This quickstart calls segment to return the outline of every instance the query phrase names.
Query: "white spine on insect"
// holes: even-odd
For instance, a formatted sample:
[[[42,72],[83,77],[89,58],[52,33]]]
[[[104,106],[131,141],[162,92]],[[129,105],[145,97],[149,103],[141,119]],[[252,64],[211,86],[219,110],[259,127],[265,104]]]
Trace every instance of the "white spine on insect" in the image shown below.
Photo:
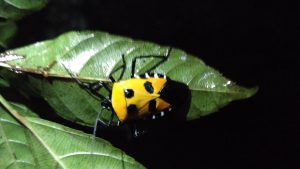
[[[148,78],[150,77],[148,73],[145,73],[145,77]]]
[[[159,78],[157,73],[154,73],[154,77],[157,78]]]
[[[134,78],[139,78],[141,77],[136,74],[134,74]]]

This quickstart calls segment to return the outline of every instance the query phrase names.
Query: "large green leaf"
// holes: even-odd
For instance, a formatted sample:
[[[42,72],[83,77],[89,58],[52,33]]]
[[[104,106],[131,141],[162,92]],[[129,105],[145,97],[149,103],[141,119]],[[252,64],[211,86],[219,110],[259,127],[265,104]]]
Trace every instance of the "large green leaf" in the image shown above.
[[[23,74],[37,74],[38,76],[19,76],[13,75],[3,70],[0,74],[8,79],[20,88],[26,86],[26,88],[33,88],[37,95],[41,96],[64,118],[86,124],[92,125],[99,109],[99,101],[95,99],[76,85],[62,65],[63,62],[71,72],[78,74],[78,78],[92,81],[99,80],[109,82],[108,75],[121,64],[122,54],[125,54],[125,59],[127,63],[127,68],[123,79],[130,78],[130,69],[132,59],[137,56],[148,55],[165,55],[169,47],[165,47],[152,43],[141,41],[135,41],[129,38],[122,37],[100,32],[86,32],[72,32],[66,33],[54,39],[41,42],[9,51],[11,53],[24,56],[26,58],[0,63],[0,66],[15,70],[15,72],[23,72]],[[247,98],[251,96],[256,92],[257,88],[248,89],[237,85],[233,82],[222,76],[219,72],[208,66],[201,60],[178,49],[173,48],[167,61],[157,67],[154,71],[158,73],[164,73],[172,79],[187,85],[191,92],[191,103],[186,118],[190,120],[215,112],[222,107],[234,100]],[[137,63],[137,73],[143,73],[159,60],[155,58],[148,58]]]
[[[3,104],[0,107],[0,169],[9,169],[13,168],[20,169],[55,169],[59,168],[64,169],[76,169],[91,168],[98,169],[102,168],[105,169],[109,168],[113,169],[126,168],[144,168],[143,166],[120,150],[114,147],[105,140],[98,138],[93,142],[93,138],[92,136],[76,130],[51,122],[39,118],[23,106],[18,105],[12,106],[4,100],[2,96],[0,96],[0,102]]]

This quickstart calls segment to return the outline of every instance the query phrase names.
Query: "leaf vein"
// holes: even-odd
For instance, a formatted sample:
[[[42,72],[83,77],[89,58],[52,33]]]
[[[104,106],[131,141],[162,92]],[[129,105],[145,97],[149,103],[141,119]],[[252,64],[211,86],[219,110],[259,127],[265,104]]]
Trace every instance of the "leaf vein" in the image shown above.
[[[129,161],[125,161],[122,157],[111,156],[107,154],[103,153],[95,152],[75,152],[77,153],[72,153],[66,154],[62,156],[60,156],[60,158],[61,160],[65,158],[72,157],[70,156],[75,156],[80,155],[78,156],[83,155],[90,155],[103,156],[115,159],[121,161],[128,162],[126,163],[135,164]]]
[[[17,123],[13,122],[3,118],[0,118],[0,121],[7,123],[16,125],[17,126],[21,127],[21,125]]]
[[[12,162],[5,168],[10,168],[10,166],[12,166],[14,164],[19,163],[23,163],[29,165],[35,166],[36,165],[29,162],[22,160],[16,160]],[[19,167],[18,166],[18,168],[19,168]]]

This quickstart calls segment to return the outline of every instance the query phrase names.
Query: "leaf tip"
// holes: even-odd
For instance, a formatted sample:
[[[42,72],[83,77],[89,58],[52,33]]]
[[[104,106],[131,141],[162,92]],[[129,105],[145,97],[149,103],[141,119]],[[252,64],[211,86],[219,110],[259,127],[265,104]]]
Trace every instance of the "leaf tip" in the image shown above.
[[[258,92],[259,88],[259,86],[253,86],[255,87],[247,88],[246,96],[245,94],[245,99],[249,98],[253,96]]]

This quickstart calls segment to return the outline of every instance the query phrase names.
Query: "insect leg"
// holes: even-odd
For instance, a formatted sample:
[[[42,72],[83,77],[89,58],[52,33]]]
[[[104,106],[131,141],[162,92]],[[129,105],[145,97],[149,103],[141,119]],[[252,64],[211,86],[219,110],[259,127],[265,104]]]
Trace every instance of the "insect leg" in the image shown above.
[[[85,82],[81,81],[71,72],[70,71],[64,64],[62,64],[65,69],[73,80],[83,89],[95,96],[101,99],[107,99],[107,98],[99,93],[98,92],[101,87],[103,87],[109,92],[111,92],[111,90],[106,83],[100,81],[92,82]]]
[[[100,87],[104,87],[108,92],[110,97],[112,92],[108,85],[105,83],[103,83],[99,81],[94,83],[96,83],[96,85],[92,84],[88,84],[88,85],[92,85],[92,88],[87,88],[93,95],[97,96],[102,99],[101,104],[102,109],[107,109],[111,111],[111,116],[108,122],[104,122],[101,118],[97,118],[99,123],[100,122],[105,126],[112,126],[113,124],[113,119],[115,115],[115,113],[114,113],[110,98],[104,96],[99,93],[98,91]],[[99,88],[97,88],[98,87],[99,85]],[[95,88],[93,88],[94,86]]]
[[[152,58],[157,58],[161,59],[160,61],[150,68],[149,69],[147,72],[151,72],[153,70],[158,66],[167,60],[171,52],[172,48],[173,47],[169,47],[167,51],[167,54],[165,55],[153,55],[139,56],[135,57],[132,62],[131,67],[131,76],[133,79],[135,72],[135,68],[137,59]]]
[[[100,89],[102,87],[108,91],[110,97],[112,90],[111,92],[111,88],[105,83],[100,81],[92,82],[93,83],[85,82],[81,81],[77,78],[63,65],[73,80],[75,80],[78,85],[92,95],[97,97],[102,100],[101,103],[101,107],[102,107],[101,111],[97,117],[95,125],[94,129],[94,133],[96,132],[96,128],[95,128],[98,124],[98,122],[101,122],[104,126],[108,126],[112,125],[112,121],[115,114],[113,111],[113,109],[111,103],[110,98],[106,97],[102,95],[98,92]],[[105,122],[98,117],[101,115],[103,109],[108,109],[112,111],[111,117],[108,123]]]
[[[94,127],[93,130],[92,140],[91,149],[91,155],[93,155],[93,150],[95,149],[96,145],[95,146],[96,142],[96,139],[97,129],[100,121],[100,123],[107,126],[107,124],[101,120],[101,117],[100,119],[103,109],[105,108],[101,108],[100,112],[99,112],[95,121]],[[95,168],[95,163],[93,163],[92,168],[93,169]]]
[[[112,112],[110,118],[108,122],[108,126],[112,126],[113,124],[113,119],[115,114]]]
[[[122,54],[122,65],[114,70],[110,73],[109,77],[113,83],[114,82],[116,81],[113,77],[112,75],[119,70],[122,69],[121,73],[118,79],[116,80],[119,81],[123,78],[126,68],[126,65],[125,56],[126,55]]]

